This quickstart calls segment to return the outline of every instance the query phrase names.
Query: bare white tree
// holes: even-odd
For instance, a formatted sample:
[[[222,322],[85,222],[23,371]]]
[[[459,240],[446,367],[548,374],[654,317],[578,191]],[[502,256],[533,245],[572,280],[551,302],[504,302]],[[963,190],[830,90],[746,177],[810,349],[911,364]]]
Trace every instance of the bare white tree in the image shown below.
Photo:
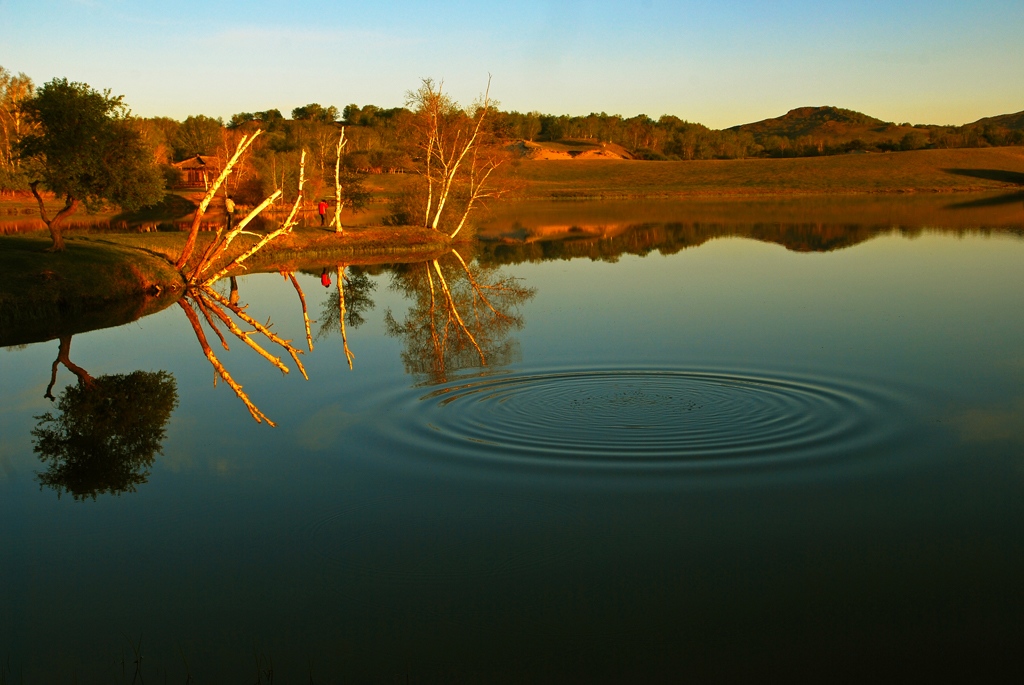
[[[484,151],[485,122],[493,107],[489,93],[491,81],[489,76],[485,91],[478,103],[468,111],[461,109],[455,101],[443,91],[443,83],[424,78],[419,89],[407,93],[407,104],[413,108],[419,148],[421,152],[421,173],[426,181],[426,196],[423,214],[423,225],[439,231],[442,220],[457,185],[465,185],[467,192],[467,204],[457,225],[449,237],[454,237],[464,226],[467,218],[477,201],[494,193],[487,190],[487,182],[495,168],[500,165],[500,156]]]

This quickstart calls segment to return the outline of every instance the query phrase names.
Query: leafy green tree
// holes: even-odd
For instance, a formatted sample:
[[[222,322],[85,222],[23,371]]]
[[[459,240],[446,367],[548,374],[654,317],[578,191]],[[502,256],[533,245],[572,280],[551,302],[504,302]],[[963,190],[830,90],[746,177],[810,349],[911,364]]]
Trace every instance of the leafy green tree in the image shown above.
[[[154,161],[153,156],[121,96],[111,97],[109,90],[101,93],[86,84],[55,79],[40,87],[35,96],[24,103],[23,108],[35,130],[21,139],[18,146],[20,159],[26,162],[27,172],[32,180],[30,187],[38,202],[42,219],[49,229],[53,242],[50,251],[64,250],[60,225],[83,203],[90,208],[110,202],[130,211],[159,201],[164,193],[163,179]],[[65,205],[51,220],[48,216],[38,189],[40,184],[65,200]]]
[[[923,148],[927,145],[928,139],[925,133],[916,130],[907,133],[903,136],[900,142],[900,148],[905,151],[911,150],[915,150]]]
[[[338,109],[334,106],[324,107],[317,103],[312,103],[292,110],[292,118],[295,120],[314,121],[324,123],[333,123],[338,119],[339,113]]]
[[[35,452],[48,469],[37,475],[41,487],[54,489],[59,496],[68,492],[75,500],[95,499],[98,495],[134,492],[137,486],[146,482],[156,454],[161,452],[167,423],[178,402],[175,379],[166,371],[150,372],[137,371],[127,374],[107,375],[93,378],[79,374],[79,382],[64,389],[59,396],[56,414],[49,412],[37,417],[38,425],[32,431]]]
[[[223,124],[219,118],[213,118],[201,115],[187,117],[178,128],[173,143],[175,158],[181,160],[200,155],[214,155],[222,141]]]

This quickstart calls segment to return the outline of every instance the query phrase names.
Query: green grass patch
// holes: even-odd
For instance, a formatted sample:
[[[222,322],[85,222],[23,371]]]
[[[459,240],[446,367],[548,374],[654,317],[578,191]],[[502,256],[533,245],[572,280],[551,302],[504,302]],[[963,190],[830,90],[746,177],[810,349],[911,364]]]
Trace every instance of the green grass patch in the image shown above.
[[[16,344],[26,336],[25,331],[42,321],[42,329],[67,324],[73,320],[91,317],[100,312],[108,312],[100,319],[124,322],[125,317],[148,311],[157,293],[180,291],[183,285],[180,276],[166,260],[146,252],[110,243],[72,239],[67,242],[67,249],[60,253],[48,253],[49,239],[41,236],[0,236],[0,344]]]

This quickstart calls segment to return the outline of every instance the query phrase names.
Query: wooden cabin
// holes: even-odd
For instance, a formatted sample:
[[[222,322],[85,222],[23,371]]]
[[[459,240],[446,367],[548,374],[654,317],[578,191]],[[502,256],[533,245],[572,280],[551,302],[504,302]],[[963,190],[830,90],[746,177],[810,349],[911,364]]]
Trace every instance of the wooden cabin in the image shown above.
[[[222,169],[221,161],[218,157],[198,155],[172,165],[183,172],[180,187],[189,188],[199,188],[208,189],[210,183],[216,180]]]

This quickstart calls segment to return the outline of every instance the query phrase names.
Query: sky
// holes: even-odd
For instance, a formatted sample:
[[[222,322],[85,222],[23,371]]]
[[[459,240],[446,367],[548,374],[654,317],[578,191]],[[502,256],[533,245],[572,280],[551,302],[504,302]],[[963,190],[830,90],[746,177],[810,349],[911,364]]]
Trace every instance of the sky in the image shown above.
[[[860,111],[886,121],[960,125],[984,117],[1024,110],[1024,2],[1018,0],[951,1],[947,0],[835,0],[821,3],[808,0],[644,0],[589,2],[574,0],[481,1],[347,0],[237,1],[193,0],[0,0],[0,67],[27,74],[39,85],[57,76],[123,95],[136,115],[183,118],[196,113],[228,119],[233,113],[279,108],[285,115],[304,104],[401,106],[424,77],[443,81],[445,90],[466,106],[479,96],[491,75],[491,93],[502,109],[576,115],[598,112],[628,116],[669,114],[718,129],[778,116],[795,107],[831,105]]]

